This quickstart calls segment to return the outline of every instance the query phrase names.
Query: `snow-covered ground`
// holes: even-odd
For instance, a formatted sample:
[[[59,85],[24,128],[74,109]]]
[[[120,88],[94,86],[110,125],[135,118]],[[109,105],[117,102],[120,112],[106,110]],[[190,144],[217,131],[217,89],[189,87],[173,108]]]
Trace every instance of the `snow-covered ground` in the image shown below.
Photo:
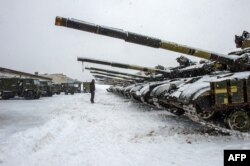
[[[184,117],[177,117],[164,111],[155,110],[130,101],[105,91],[106,86],[97,85],[95,104],[91,104],[89,100],[91,94],[61,95],[56,95],[51,98],[42,98],[39,100],[0,100],[0,165],[13,166],[45,166],[66,166],[73,165],[85,166],[98,165],[102,166],[135,165],[147,166],[168,165],[186,165],[219,166],[223,165],[223,149],[250,149],[250,136],[246,135],[243,137],[215,135],[207,134],[203,128]]]

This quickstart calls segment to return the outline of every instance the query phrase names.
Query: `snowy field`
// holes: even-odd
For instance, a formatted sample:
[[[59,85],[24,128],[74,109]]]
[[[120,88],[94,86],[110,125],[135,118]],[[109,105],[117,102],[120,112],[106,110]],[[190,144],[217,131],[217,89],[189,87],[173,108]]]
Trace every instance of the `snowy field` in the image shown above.
[[[106,92],[107,86],[101,86],[97,86],[95,105],[89,102],[90,94],[62,95],[56,95],[51,98],[42,98],[39,100],[19,100],[19,99],[4,101],[0,99],[0,165],[13,166],[75,166],[116,166],[120,165],[125,166],[129,165],[133,166],[142,165],[140,166],[176,165],[219,166],[223,165],[223,149],[250,149],[250,136],[246,134],[242,137],[207,134],[205,129],[199,125],[192,122],[184,117],[177,117],[164,111],[155,110],[145,106],[117,96],[111,93]]]

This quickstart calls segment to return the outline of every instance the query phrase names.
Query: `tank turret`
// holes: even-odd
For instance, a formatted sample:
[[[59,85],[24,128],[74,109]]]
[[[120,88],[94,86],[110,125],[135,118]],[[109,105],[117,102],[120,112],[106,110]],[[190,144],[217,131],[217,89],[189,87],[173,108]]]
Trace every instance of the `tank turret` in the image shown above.
[[[235,43],[237,48],[243,48],[241,49],[250,48],[250,33],[246,31],[243,31],[242,35],[240,36],[235,35]]]
[[[152,37],[147,36],[119,29],[107,27],[86,22],[74,19],[69,19],[61,17],[56,17],[55,25],[59,26],[63,26],[84,31],[85,31],[102,35],[116,38],[125,40],[127,42],[143,45],[156,48],[160,48],[176,52],[193,56],[206,59],[209,60],[218,62],[222,64],[228,65],[231,70],[236,71],[234,70],[241,71],[250,70],[250,64],[248,63],[249,59],[248,56],[250,55],[238,56],[230,56],[222,54],[212,52],[187,46],[178,44],[173,42],[166,41]]]

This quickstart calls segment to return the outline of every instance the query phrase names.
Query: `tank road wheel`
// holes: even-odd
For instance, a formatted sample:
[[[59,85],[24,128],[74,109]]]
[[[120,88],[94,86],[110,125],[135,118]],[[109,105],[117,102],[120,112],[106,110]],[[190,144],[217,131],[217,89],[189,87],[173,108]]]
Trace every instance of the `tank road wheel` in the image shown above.
[[[233,130],[237,130],[242,132],[246,132],[250,130],[250,118],[249,113],[241,109],[239,110],[235,110],[228,114],[230,115],[227,116],[226,123],[228,124],[226,124],[229,128]]]
[[[209,120],[213,118],[216,113],[216,111],[215,110],[211,108],[211,96],[207,95],[209,96],[202,96],[198,98],[195,102],[196,102],[196,112],[198,117],[204,120]]]
[[[175,115],[180,116],[184,114],[184,110],[177,108],[170,108],[170,112]]]
[[[208,120],[213,118],[215,114],[215,111],[214,110],[206,109],[208,110],[203,110],[198,112],[198,117],[205,120]]]

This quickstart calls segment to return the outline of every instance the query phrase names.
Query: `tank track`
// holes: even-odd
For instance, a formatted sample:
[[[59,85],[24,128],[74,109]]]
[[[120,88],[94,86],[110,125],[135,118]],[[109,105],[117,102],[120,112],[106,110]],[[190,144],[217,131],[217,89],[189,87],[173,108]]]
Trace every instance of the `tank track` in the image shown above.
[[[209,120],[211,121],[204,120],[199,117],[197,113],[196,115],[193,111],[192,113],[189,111],[185,111],[184,116],[188,117],[190,119],[195,123],[197,123],[207,128],[209,132],[213,132],[214,135],[230,136],[234,136],[240,138],[242,138],[247,135],[250,135],[250,132],[245,133],[238,131],[233,130],[225,128],[225,126],[222,122],[220,123],[217,121]],[[171,113],[171,108],[169,109],[159,108],[153,105],[148,104],[146,103],[142,103],[137,100],[126,98],[128,100],[124,100],[127,102],[132,101],[142,106],[153,108],[157,110],[165,110],[172,114],[177,115],[175,116],[179,116],[172,112]],[[217,123],[219,124],[214,124]],[[118,96],[120,96],[119,94]]]
[[[194,122],[199,124],[209,129],[209,131],[217,134],[217,135],[230,136],[236,136],[240,138],[244,137],[245,135],[250,134],[250,133],[243,133],[239,131],[237,131],[225,128],[224,124],[221,122],[222,123],[218,123],[218,121],[212,121],[214,120],[207,121],[202,119],[197,115],[199,114],[189,113],[185,112],[184,116],[188,117],[190,119]],[[160,109],[163,110],[167,110],[168,112],[173,114],[177,116],[179,116],[172,112],[171,113],[171,109]],[[152,106],[152,105],[147,104],[147,106],[153,107]],[[156,105],[155,108],[157,108]],[[214,124],[217,123],[219,124]]]
[[[197,116],[199,115],[189,114],[184,114],[193,121],[202,125],[203,126],[207,127],[207,128],[212,130],[212,131],[217,133],[218,134],[226,136],[236,136],[241,138],[248,134],[250,133],[242,133],[242,132],[229,129],[225,128],[223,124],[221,123],[220,122],[217,126],[214,121],[207,121],[202,119]]]

